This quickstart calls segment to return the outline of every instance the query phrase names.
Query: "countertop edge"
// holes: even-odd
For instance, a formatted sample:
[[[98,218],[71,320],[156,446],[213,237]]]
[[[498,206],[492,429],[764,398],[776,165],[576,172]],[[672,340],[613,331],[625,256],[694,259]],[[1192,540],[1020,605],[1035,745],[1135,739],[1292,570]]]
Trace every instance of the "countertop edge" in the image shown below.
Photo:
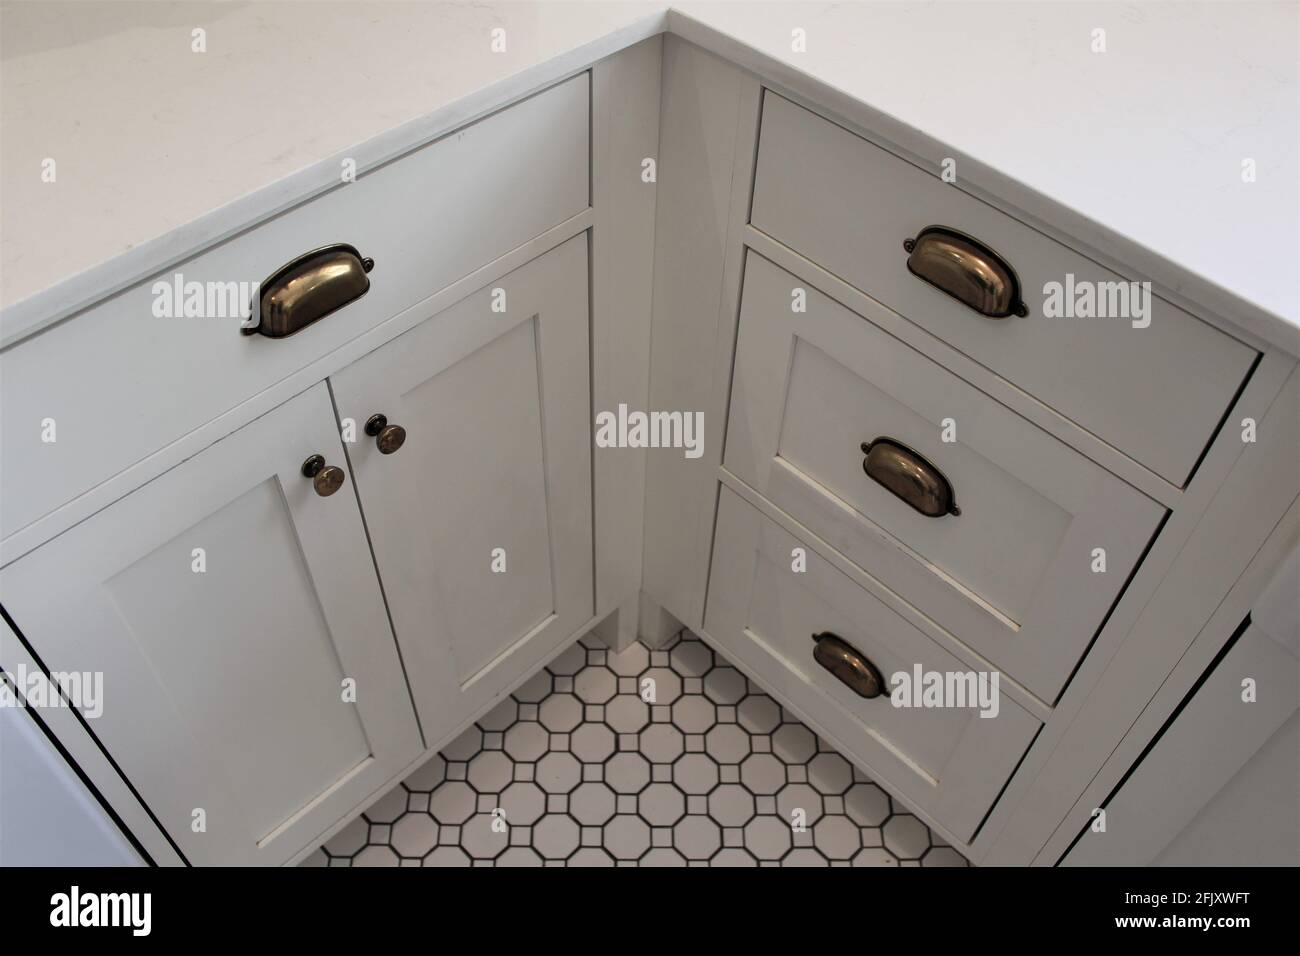
[[[374,169],[539,90],[583,71],[602,59],[660,33],[673,34],[780,86],[851,124],[867,131],[916,164],[931,168],[941,157],[960,157],[964,190],[1005,210],[1036,229],[1078,248],[1119,273],[1151,279],[1160,295],[1204,318],[1231,324],[1293,356],[1300,357],[1300,316],[1285,317],[1214,283],[1070,207],[1010,177],[859,98],[775,58],[682,11],[671,7],[649,14],[610,33],[510,75],[440,108],[332,155],[6,307],[0,314],[0,349],[6,349],[152,276],[339,186],[338,168],[344,156],[355,160],[358,174]]]

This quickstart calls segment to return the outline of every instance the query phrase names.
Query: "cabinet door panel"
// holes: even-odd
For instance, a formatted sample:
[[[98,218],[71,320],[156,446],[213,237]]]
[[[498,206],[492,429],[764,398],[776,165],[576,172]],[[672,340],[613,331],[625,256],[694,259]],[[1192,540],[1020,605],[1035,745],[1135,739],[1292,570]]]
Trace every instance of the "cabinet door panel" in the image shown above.
[[[421,744],[351,486],[322,499],[299,470],[305,458],[318,452],[339,466],[345,461],[326,387],[319,385],[211,447],[0,572],[3,602],[51,670],[104,672],[103,713],[89,723],[192,863],[282,863],[419,754]],[[345,700],[343,682],[355,679],[356,703]],[[202,808],[206,831],[193,832],[194,810]]]
[[[340,415],[355,422],[359,436],[348,451],[420,718],[431,746],[543,659],[593,614],[586,239],[581,235],[437,315],[331,378]],[[405,444],[385,456],[362,428],[375,413],[406,429]]]

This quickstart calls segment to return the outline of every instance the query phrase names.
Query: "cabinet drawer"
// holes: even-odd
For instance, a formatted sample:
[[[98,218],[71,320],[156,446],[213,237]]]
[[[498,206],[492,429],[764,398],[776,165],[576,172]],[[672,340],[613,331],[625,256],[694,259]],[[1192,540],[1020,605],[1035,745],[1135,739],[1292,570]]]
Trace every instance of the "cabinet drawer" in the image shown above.
[[[5,451],[0,467],[0,536],[7,536],[440,289],[588,207],[589,81],[583,74],[484,119],[228,241],[0,354],[0,400]],[[171,286],[177,276],[201,284],[204,312],[208,311],[207,291],[213,291],[212,312],[232,311],[221,284],[243,282],[252,289],[306,251],[347,242],[375,262],[366,294],[288,338],[241,334],[242,318],[156,316],[155,280]],[[49,441],[49,421],[57,441]],[[245,301],[236,287],[234,301]]]
[[[854,312],[752,252],[747,257],[724,466],[1049,704],[1054,701],[1151,538],[1165,512],[1161,506]],[[883,437],[911,451],[913,459],[948,484],[960,514],[925,514],[868,473],[863,446]],[[806,310],[791,310],[793,288],[806,289]],[[1105,572],[1094,572],[1095,548],[1105,551]]]
[[[892,787],[961,839],[970,840],[1041,724],[1003,692],[996,695],[996,716],[982,717],[979,707],[896,708],[891,697],[892,675],[916,673],[965,674],[975,672],[831,565],[821,556],[724,486],[720,500],[704,629],[775,695],[800,710],[887,785]],[[829,631],[871,662],[884,680],[884,694],[870,699],[861,697],[815,661],[813,636]],[[807,571],[793,571],[792,550],[801,546],[807,553]]]
[[[1049,318],[1044,315],[1046,284],[1119,283],[1120,277],[923,170],[769,91],[765,96],[751,219],[753,225],[942,339],[1179,487],[1186,481],[1253,364],[1257,352],[1161,299],[1150,298],[1150,326],[1136,329],[1127,318]],[[1027,316],[990,319],[910,272],[904,242],[930,226],[944,226],[978,239],[1004,258],[1017,274]]]

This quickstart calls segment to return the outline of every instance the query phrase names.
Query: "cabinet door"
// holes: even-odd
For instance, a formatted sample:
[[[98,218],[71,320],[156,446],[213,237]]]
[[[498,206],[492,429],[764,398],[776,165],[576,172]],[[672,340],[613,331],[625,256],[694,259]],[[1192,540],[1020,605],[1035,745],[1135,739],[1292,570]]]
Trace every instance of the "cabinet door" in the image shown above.
[[[322,382],[0,571],[0,599],[50,671],[102,672],[102,713],[87,722],[192,864],[281,864],[416,758],[423,748],[351,485],[322,498],[301,471],[304,460],[315,453],[342,467],[344,456],[327,388]]]
[[[339,414],[355,423],[356,441],[348,450],[381,577],[423,729],[431,747],[541,661],[593,615],[593,584],[586,237],[579,236],[436,315],[331,378]],[[406,432],[402,447],[385,454],[364,427],[378,413]]]

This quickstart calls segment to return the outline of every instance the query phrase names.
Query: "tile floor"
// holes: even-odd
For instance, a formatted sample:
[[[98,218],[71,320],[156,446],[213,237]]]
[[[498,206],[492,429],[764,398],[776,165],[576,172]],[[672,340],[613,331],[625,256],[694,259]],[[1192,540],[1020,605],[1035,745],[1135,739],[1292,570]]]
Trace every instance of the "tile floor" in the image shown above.
[[[304,862],[315,866],[612,866],[965,866],[966,860],[695,636],[685,631],[665,650],[651,651],[639,644],[616,656],[592,636],[579,641]],[[807,829],[793,827],[795,811],[802,810]],[[641,698],[653,680],[654,705]]]

